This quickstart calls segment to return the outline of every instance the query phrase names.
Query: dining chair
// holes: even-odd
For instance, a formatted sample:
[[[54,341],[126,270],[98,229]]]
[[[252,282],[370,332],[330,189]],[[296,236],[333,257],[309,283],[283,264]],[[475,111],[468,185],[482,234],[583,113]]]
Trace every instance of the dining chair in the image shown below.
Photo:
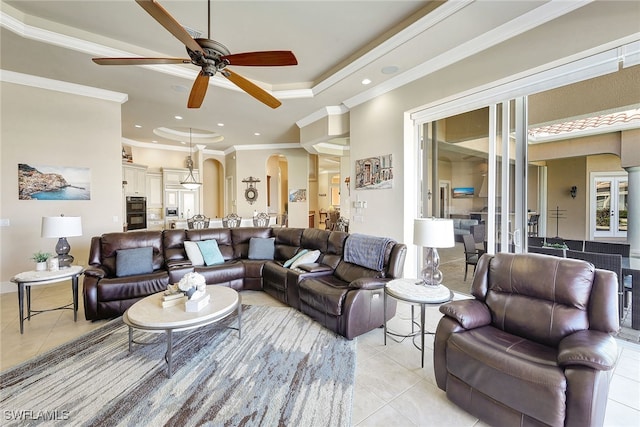
[[[254,227],[268,227],[270,220],[270,216],[269,214],[264,212],[260,212],[253,217],[253,223]]]
[[[592,252],[614,254],[619,254],[623,257],[630,257],[630,244],[626,243],[607,242],[597,241],[584,241],[584,252]]]
[[[619,319],[623,318],[625,304],[624,300],[625,294],[624,279],[622,275],[622,255],[618,254],[566,250],[566,257],[576,259],[587,261],[593,264],[595,268],[612,271],[617,274],[618,284],[619,305],[618,309],[619,313]]]
[[[609,254],[619,254],[623,257],[626,258],[630,257],[630,244],[626,243],[595,241],[585,241],[584,251]],[[623,286],[623,304],[624,308],[627,308],[632,291],[632,278],[630,274],[621,278]]]
[[[564,244],[571,250],[579,251],[583,251],[584,249],[584,241],[582,240],[578,240],[564,239]]]
[[[477,250],[476,243],[474,237],[470,234],[462,235],[464,248],[465,258],[465,268],[464,281],[466,281],[468,268],[472,264],[474,273],[477,265],[480,254],[478,248]]]
[[[209,227],[210,219],[204,215],[198,214],[192,217],[187,219],[187,223],[188,229],[202,229],[207,228]]]
[[[565,252],[563,249],[550,247],[543,247],[529,246],[528,248],[528,252],[531,253],[535,253],[555,256],[560,257],[565,257]]]
[[[242,217],[241,217],[234,213],[231,213],[226,216],[222,219],[223,227],[228,228],[236,228],[240,227]]]
[[[542,247],[544,244],[544,239],[543,237],[533,236],[529,236],[528,239],[528,245],[529,247],[533,246],[538,247]]]

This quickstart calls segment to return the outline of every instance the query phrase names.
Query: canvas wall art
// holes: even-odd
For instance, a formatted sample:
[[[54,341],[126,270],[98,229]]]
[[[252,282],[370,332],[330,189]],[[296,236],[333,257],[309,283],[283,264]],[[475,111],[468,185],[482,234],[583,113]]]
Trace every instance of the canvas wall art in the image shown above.
[[[289,195],[289,202],[304,202],[307,200],[306,193],[306,189],[298,189],[294,190],[290,190]]]
[[[385,189],[392,188],[393,178],[392,154],[382,156],[366,158],[367,159],[356,160],[355,170],[356,176],[356,189]]]
[[[18,166],[18,196],[19,200],[90,200],[90,190],[91,174],[89,168],[37,165],[20,164]]]

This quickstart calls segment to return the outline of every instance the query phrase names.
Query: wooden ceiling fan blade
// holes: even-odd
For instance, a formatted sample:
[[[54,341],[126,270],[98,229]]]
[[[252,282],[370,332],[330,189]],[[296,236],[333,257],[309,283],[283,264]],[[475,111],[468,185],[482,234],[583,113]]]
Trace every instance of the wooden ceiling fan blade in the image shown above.
[[[229,61],[230,65],[243,66],[284,66],[297,65],[298,63],[294,54],[290,51],[261,51],[257,52],[250,52],[228,55],[221,58]]]
[[[202,70],[195,80],[190,93],[187,106],[190,108],[200,108],[202,104],[208,88],[209,79],[209,75],[207,75]]]
[[[186,46],[193,51],[202,52],[202,48],[200,46],[182,26],[179,22],[174,19],[161,5],[154,0],[136,0],[137,3],[159,23]]]
[[[166,64],[187,64],[191,63],[191,60],[186,58],[92,58],[93,62],[100,65],[143,65]]]
[[[268,106],[275,109],[281,105],[280,101],[261,88],[245,78],[233,72],[228,69],[224,69],[221,73],[232,82],[247,93]]]

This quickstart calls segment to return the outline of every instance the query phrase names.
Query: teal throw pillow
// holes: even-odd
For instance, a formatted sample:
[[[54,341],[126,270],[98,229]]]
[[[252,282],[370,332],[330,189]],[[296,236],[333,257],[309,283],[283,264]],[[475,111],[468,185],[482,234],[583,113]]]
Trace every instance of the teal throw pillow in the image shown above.
[[[144,247],[140,248],[126,249],[116,251],[116,276],[121,277],[141,274],[145,274],[153,272],[153,264],[152,260],[153,254],[153,247]]]
[[[210,239],[212,240],[198,241],[197,243],[203,258],[204,262],[207,266],[219,264],[224,264],[224,259],[219,248],[216,239]]]
[[[256,237],[250,239],[249,248],[248,258],[255,260],[274,260],[275,242],[275,238],[254,238]]]
[[[295,261],[300,257],[308,252],[308,249],[303,249],[288,260],[284,262],[283,267],[285,268],[289,268],[293,263]]]

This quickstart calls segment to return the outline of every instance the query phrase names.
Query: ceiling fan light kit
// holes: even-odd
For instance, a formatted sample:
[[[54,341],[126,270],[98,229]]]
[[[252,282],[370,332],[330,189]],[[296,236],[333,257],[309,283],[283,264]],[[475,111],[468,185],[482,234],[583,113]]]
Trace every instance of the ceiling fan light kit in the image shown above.
[[[162,64],[193,64],[202,68],[194,82],[187,103],[188,108],[200,108],[204,99],[208,87],[209,79],[218,72],[248,94],[270,107],[275,108],[280,106],[281,102],[266,91],[250,81],[226,68],[230,65],[239,66],[286,66],[297,65],[297,60],[292,51],[263,51],[232,54],[224,45],[210,38],[210,0],[209,1],[209,25],[208,38],[193,38],[186,29],[182,26],[155,0],[135,0],[139,5],[175,37],[185,45],[189,58],[92,58],[95,63],[101,65],[139,65]]]

